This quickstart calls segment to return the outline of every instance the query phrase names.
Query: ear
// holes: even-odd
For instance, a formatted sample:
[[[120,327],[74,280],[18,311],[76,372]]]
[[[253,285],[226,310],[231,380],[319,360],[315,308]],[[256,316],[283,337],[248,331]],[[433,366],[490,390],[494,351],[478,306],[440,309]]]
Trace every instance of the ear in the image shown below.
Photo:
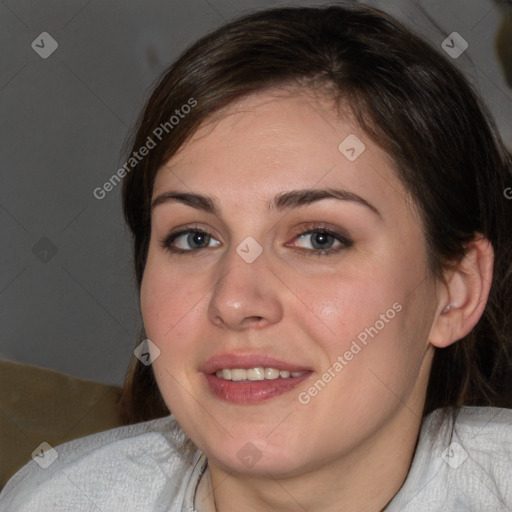
[[[433,325],[430,332],[429,339],[430,344],[439,348],[445,348],[466,336],[478,322],[485,310],[492,282],[494,257],[494,251],[490,241],[478,233],[475,238],[469,243],[466,254],[457,266],[449,270],[445,276],[444,290],[441,296]]]

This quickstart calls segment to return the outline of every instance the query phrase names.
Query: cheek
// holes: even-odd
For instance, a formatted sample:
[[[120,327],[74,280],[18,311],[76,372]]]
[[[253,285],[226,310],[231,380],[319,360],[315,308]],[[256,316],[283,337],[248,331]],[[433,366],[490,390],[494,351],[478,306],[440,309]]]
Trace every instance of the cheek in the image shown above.
[[[359,338],[363,343],[369,335],[366,330],[374,327],[376,323],[378,332],[385,330],[392,323],[400,308],[399,304],[395,305],[403,296],[397,282],[384,275],[377,266],[371,272],[350,276],[346,275],[335,278],[333,276],[317,280],[313,283],[304,283],[304,289],[299,293],[308,298],[306,306],[301,311],[297,311],[297,322],[302,323],[307,322],[314,339],[322,340],[338,352],[347,350],[353,340]]]
[[[170,315],[166,313],[173,308],[172,299],[172,295],[167,292],[167,288],[164,280],[158,278],[159,273],[155,272],[152,265],[147,264],[141,286],[140,297],[141,309],[145,330],[148,337],[154,342],[158,344],[165,330],[170,328],[171,324],[169,323]]]
[[[184,373],[190,379],[197,370],[197,359],[202,350],[206,336],[204,332],[206,303],[210,286],[204,276],[179,273],[167,263],[148,259],[141,286],[140,299],[142,316],[146,335],[160,349],[160,356],[154,362],[154,371],[161,389],[174,389],[177,377],[183,383]]]
[[[200,437],[196,432],[201,432],[201,423],[196,424],[196,418],[201,417],[201,411],[196,410],[196,401],[191,399],[197,392],[199,374],[197,370],[198,358],[205,340],[202,329],[204,325],[205,306],[204,299],[209,287],[203,288],[204,281],[199,277],[185,276],[169,269],[169,265],[156,265],[151,261],[146,267],[141,285],[140,300],[144,325],[147,337],[156,344],[160,351],[159,357],[154,360],[152,367],[157,384],[164,401],[169,409],[180,422],[181,428],[187,428],[188,435],[193,438]]]
[[[297,296],[305,298],[307,318],[310,318],[309,325],[313,328],[317,324],[317,332],[319,336],[328,334],[328,339],[337,340],[339,344],[348,343],[360,334],[363,342],[368,329],[375,334],[375,323],[379,333],[390,330],[392,324],[396,330],[401,324],[395,318],[405,316],[404,311],[398,312],[414,296],[414,291],[425,279],[425,260],[420,237],[417,244],[411,244],[411,250],[405,250],[399,240],[391,239],[379,240],[379,250],[366,251],[364,248],[347,256],[335,272],[299,280],[296,288]],[[314,314],[309,314],[308,309]]]
[[[180,337],[176,336],[177,326],[177,319],[183,317],[185,304],[182,297],[177,293],[175,288],[171,288],[164,269],[161,270],[150,263],[146,267],[141,286],[140,299],[142,316],[146,335],[160,350],[160,355],[152,364],[158,381],[166,377],[162,372],[163,367],[173,374],[175,370],[172,365],[183,356],[178,353],[180,349],[178,344],[172,340],[178,341]]]
[[[426,287],[422,284],[424,277],[421,253],[414,258],[396,253],[378,261],[374,260],[372,265],[352,272],[306,282],[296,293],[308,298],[307,307],[295,310],[295,320],[322,351],[321,370],[326,371],[330,368],[336,376],[332,391],[350,402],[356,395],[358,403],[365,403],[372,397],[380,397],[386,389],[381,380],[395,388],[404,391],[409,388],[417,373],[423,356],[428,329],[428,319],[423,307],[430,301]]]
[[[185,294],[180,292],[180,281],[169,279],[165,267],[155,266],[150,263],[146,267],[141,285],[140,300],[142,316],[146,335],[160,350],[160,356],[153,361],[153,370],[158,386],[167,405],[173,411],[176,407],[176,400],[170,399],[179,395],[180,389],[178,382],[183,383],[183,369],[189,366],[192,345],[186,335],[188,331],[190,336],[190,321],[193,325],[193,305],[185,298]]]
[[[160,258],[150,256],[146,265],[141,285],[140,297],[141,311],[147,336],[158,344],[170,337],[178,324],[186,321],[188,316],[194,315],[194,306],[198,304],[205,295],[202,285],[196,281],[193,276],[184,276],[177,272],[167,263]]]

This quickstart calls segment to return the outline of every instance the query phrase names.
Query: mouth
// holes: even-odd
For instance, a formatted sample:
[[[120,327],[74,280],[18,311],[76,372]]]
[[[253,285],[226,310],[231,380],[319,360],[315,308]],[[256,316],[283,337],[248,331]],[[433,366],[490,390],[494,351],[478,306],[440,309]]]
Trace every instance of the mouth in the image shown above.
[[[224,354],[209,359],[201,369],[206,378],[206,382],[209,390],[214,396],[230,403],[245,404],[252,404],[266,401],[290,391],[307,378],[313,373],[311,369],[297,364],[282,361],[263,355],[246,355]]]
[[[280,370],[276,368],[268,367],[256,367],[248,369],[236,368],[227,368],[218,370],[214,373],[218,378],[230,381],[241,381],[245,382],[248,381],[253,382],[257,381],[281,379],[295,378],[299,377],[305,373],[305,371],[292,372],[287,370]]]

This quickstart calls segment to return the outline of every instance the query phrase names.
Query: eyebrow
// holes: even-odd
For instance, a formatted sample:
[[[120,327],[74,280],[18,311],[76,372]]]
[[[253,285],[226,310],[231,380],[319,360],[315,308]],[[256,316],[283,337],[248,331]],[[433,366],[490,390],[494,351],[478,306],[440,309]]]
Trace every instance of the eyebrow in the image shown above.
[[[270,212],[275,210],[280,211],[302,207],[324,199],[334,199],[355,202],[366,207],[382,219],[382,215],[376,207],[358,195],[347,190],[328,188],[326,189],[304,189],[291,191],[279,194],[269,203],[268,208]],[[159,195],[152,201],[151,210],[162,204],[170,202],[176,202],[181,203],[193,208],[204,211],[213,215],[220,216],[221,210],[214,198],[200,194],[171,191],[167,191]]]

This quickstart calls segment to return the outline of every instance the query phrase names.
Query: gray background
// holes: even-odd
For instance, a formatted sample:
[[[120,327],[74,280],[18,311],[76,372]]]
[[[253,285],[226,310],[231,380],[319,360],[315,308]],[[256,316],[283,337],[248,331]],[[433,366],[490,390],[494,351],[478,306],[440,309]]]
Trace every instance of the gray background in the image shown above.
[[[0,308],[1,330],[0,359],[37,365],[103,383],[121,384],[134,347],[140,322],[128,234],[121,215],[120,185],[100,201],[93,196],[94,188],[102,186],[124,161],[123,144],[156,78],[192,41],[231,18],[249,10],[280,5],[319,5],[327,2],[287,2],[255,0],[161,0],[139,1],[87,0],[75,1],[7,0],[0,3],[0,103],[1,133],[0,231],[2,238],[0,285]],[[506,86],[494,49],[494,39],[500,18],[499,8],[489,0],[438,0],[425,2],[405,1],[367,2],[390,12],[439,47],[448,34],[456,30],[469,42],[469,49],[455,62],[476,86],[494,114],[508,147],[512,147],[512,90]],[[48,32],[60,45],[51,56],[43,60],[30,45],[43,32]]]

